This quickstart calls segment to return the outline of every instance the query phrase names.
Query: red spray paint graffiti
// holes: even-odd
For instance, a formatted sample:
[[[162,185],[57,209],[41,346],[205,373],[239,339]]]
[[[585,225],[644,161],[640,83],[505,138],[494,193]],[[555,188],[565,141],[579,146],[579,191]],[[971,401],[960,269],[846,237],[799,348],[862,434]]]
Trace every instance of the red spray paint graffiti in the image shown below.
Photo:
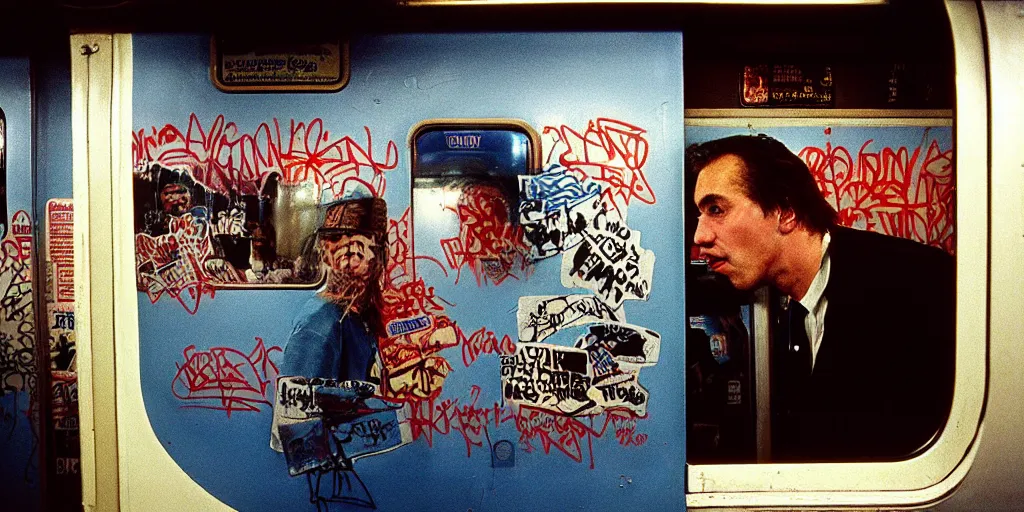
[[[460,435],[465,443],[467,458],[476,449],[490,447],[490,433],[500,427],[516,429],[520,448],[526,452],[561,453],[578,462],[589,458],[593,468],[592,438],[602,437],[611,422],[632,419],[631,430],[626,427],[616,428],[616,439],[623,445],[638,446],[646,442],[646,434],[636,432],[636,416],[628,410],[608,409],[595,418],[573,418],[514,404],[479,404],[482,388],[472,385],[466,404],[458,398],[441,398],[445,381],[453,368],[442,352],[449,348],[461,348],[463,366],[468,367],[483,358],[515,354],[515,344],[509,335],[500,335],[482,326],[469,335],[442,313],[445,304],[423,280],[415,277],[416,259],[428,259],[434,264],[441,264],[432,258],[418,258],[411,255],[410,211],[406,210],[399,219],[391,219],[389,227],[389,281],[385,291],[384,319],[390,336],[380,342],[380,353],[384,368],[381,389],[382,398],[407,404],[408,420],[413,440],[422,439],[431,447],[435,436]],[[507,214],[493,214],[499,201],[482,188],[479,195],[470,188],[467,199],[456,212],[460,215],[460,237],[446,242],[456,250],[446,251],[450,266],[459,269],[489,251],[500,252],[502,237],[507,244]],[[591,427],[595,419],[602,425],[599,430]],[[507,211],[502,198],[499,211]],[[483,201],[474,203],[482,195]]]
[[[557,154],[557,162],[568,169],[582,181],[590,179],[598,182],[602,187],[602,195],[609,208],[621,208],[627,206],[634,199],[647,204],[654,204],[656,200],[655,194],[646,177],[643,168],[648,156],[649,145],[643,128],[610,118],[599,118],[589,122],[586,129],[581,133],[568,126],[548,126],[543,129],[543,135],[553,138],[553,144],[547,158],[548,163],[554,163],[553,158]]]
[[[637,419],[633,418],[617,417],[613,417],[613,425],[615,429],[615,437],[622,446],[643,446],[647,441],[649,435],[642,433],[637,433]]]
[[[462,191],[458,203],[453,210],[459,217],[459,236],[441,240],[441,245],[450,268],[458,270],[456,284],[463,267],[469,267],[479,285],[488,280],[497,285],[509,278],[517,279],[516,272],[522,273],[528,269],[527,258],[530,249],[523,240],[522,228],[510,222],[508,201],[496,187],[478,185],[467,187]]]
[[[414,257],[411,252],[410,210],[406,209],[398,219],[389,219],[389,261],[386,274],[389,278],[384,291],[384,309],[382,313],[389,335],[380,341],[380,355],[384,367],[381,390],[382,398],[407,403],[414,412],[426,406],[433,409],[433,403],[442,392],[445,379],[453,369],[441,352],[449,348],[462,347],[463,361],[466,367],[483,354],[496,353],[512,353],[515,346],[506,334],[499,343],[496,334],[483,327],[468,337],[449,317],[441,314],[444,310],[444,301],[434,295],[434,287],[429,287],[422,278],[416,277],[415,266],[418,260],[427,260],[445,270],[436,259],[428,257]],[[507,213],[504,221],[507,227]]]
[[[490,430],[509,425],[518,432],[520,448],[528,452],[561,453],[580,463],[588,456],[593,468],[592,437],[602,437],[613,418],[635,417],[630,412],[611,409],[605,411],[601,429],[596,430],[583,422],[592,420],[571,418],[512,404],[478,405],[482,391],[478,385],[471,386],[468,404],[461,404],[458,398],[440,398],[445,380],[453,369],[441,351],[460,346],[464,365],[468,367],[482,357],[514,354],[515,344],[507,334],[501,336],[483,327],[468,336],[446,316],[439,314],[445,309],[423,280],[412,278],[415,262],[410,253],[409,210],[397,220],[392,218],[389,231],[390,255],[388,274],[391,279],[385,291],[385,321],[390,329],[414,331],[390,336],[380,342],[380,352],[384,368],[381,392],[382,398],[407,404],[409,415],[407,419],[414,440],[421,439],[433,447],[434,435],[447,436],[457,432],[465,442],[467,457],[472,455],[473,449],[489,446]],[[421,319],[430,327],[422,328]],[[640,445],[643,441],[634,441],[631,445]],[[637,434],[637,438],[645,438],[645,434]]]
[[[473,448],[481,448],[489,435],[488,428],[497,428],[507,423],[515,423],[517,411],[513,406],[495,403],[490,406],[477,406],[482,389],[474,384],[470,390],[470,404],[459,406],[459,399],[451,399],[422,401],[412,405],[409,422],[414,440],[422,437],[429,446],[433,445],[433,434],[446,435],[456,432],[463,436],[467,451],[467,457],[471,456]]]
[[[282,352],[281,347],[273,346],[267,348],[261,337],[256,337],[256,347],[248,354],[228,347],[214,347],[206,351],[197,351],[195,345],[187,346],[183,352],[185,362],[181,364],[176,363],[178,370],[172,382],[172,393],[178,398],[188,403],[182,407],[205,408],[226,411],[228,417],[235,411],[259,411],[259,404],[271,405],[267,398],[267,392],[277,378],[279,370],[271,355],[276,352]]]
[[[872,152],[873,140],[868,140],[860,147],[855,159],[846,147],[826,141],[824,148],[806,147],[798,153],[806,162],[824,196],[838,212],[840,225],[857,227],[914,240],[941,248],[952,254],[954,247],[954,202],[953,149],[942,150],[936,140],[912,149],[884,147]],[[826,128],[825,135],[831,135],[831,130]]]
[[[384,305],[384,318],[389,320],[412,317],[419,314],[435,314],[445,310],[439,298],[435,296],[433,287],[428,287],[421,278],[397,284],[392,283],[383,291]]]
[[[469,367],[481,354],[494,354],[511,355],[515,353],[515,345],[508,335],[504,335],[499,341],[494,333],[482,327],[470,336],[464,339],[462,345],[462,355],[464,366]]]
[[[380,355],[384,367],[381,391],[382,397],[395,401],[414,403],[435,398],[440,394],[445,379],[453,368],[439,352],[445,349],[458,346],[462,335],[460,329],[447,317],[440,314],[445,310],[441,300],[434,295],[434,288],[426,285],[422,278],[415,277],[415,265],[417,260],[425,259],[441,266],[437,260],[429,257],[413,257],[411,249],[411,210],[407,208],[398,219],[388,219],[389,258],[386,270],[387,282],[382,294],[384,301],[382,316],[388,331],[387,336],[379,341]]]
[[[227,122],[223,115],[217,116],[205,130],[194,112],[184,132],[171,124],[149,130],[141,129],[133,133],[133,160],[138,170],[156,162],[168,168],[189,170],[194,178],[211,190],[224,194],[254,195],[260,192],[260,188],[270,174],[279,174],[283,183],[297,183],[312,180],[323,190],[329,190],[338,198],[349,182],[354,181],[364,184],[377,196],[383,196],[386,184],[384,172],[396,168],[398,163],[398,149],[394,141],[387,142],[382,162],[374,157],[372,136],[368,127],[364,127],[366,141],[364,146],[348,135],[333,139],[320,117],[305,123],[291,120],[283,135],[281,124],[277,119],[258,125],[252,134],[242,133],[234,122]]]
[[[496,402],[488,406],[478,406],[481,390],[478,386],[471,386],[469,404],[461,406],[458,399],[430,400],[412,404],[408,420],[414,440],[422,438],[432,447],[435,435],[447,436],[457,432],[465,442],[467,458],[471,456],[474,448],[483,448],[490,441],[492,430],[510,424],[517,430],[519,448],[528,453],[560,453],[579,464],[588,459],[591,470],[595,467],[592,440],[604,437],[609,425],[630,416],[628,412],[610,410],[595,418],[583,419],[559,415],[526,406],[503,405]],[[639,446],[646,442],[646,434],[637,434],[630,445]]]
[[[187,213],[179,217],[169,218],[169,234],[153,237],[141,233],[136,235],[136,256],[138,287],[146,292],[153,304],[165,293],[174,298],[191,314],[197,313],[202,295],[214,296],[215,289],[212,283],[245,283],[245,278],[221,259],[215,257],[210,238],[210,229],[206,220]]]
[[[610,409],[598,416],[590,418],[574,418],[530,407],[495,402],[490,405],[478,405],[482,389],[474,384],[471,388],[468,404],[462,405],[458,398],[439,399],[435,398],[410,403],[408,422],[414,440],[421,438],[432,447],[435,435],[445,436],[457,433],[465,442],[467,458],[471,456],[474,448],[484,448],[490,442],[492,431],[509,423],[517,431],[519,448],[527,453],[560,453],[579,464],[588,459],[591,470],[595,467],[592,445],[593,439],[604,438],[610,424],[614,426],[616,440],[623,446],[640,446],[646,443],[648,434],[636,433],[637,423],[640,419],[628,411]]]
[[[411,250],[411,232],[410,225],[411,209],[407,208],[399,219],[389,219],[388,237],[389,241],[389,259],[386,271],[387,281],[383,294],[384,302],[384,310],[382,315],[386,322],[420,315],[441,313],[445,309],[438,298],[434,296],[434,287],[428,287],[422,279],[415,277],[415,263],[419,260],[427,260],[437,265],[444,271],[443,265],[434,258],[425,256],[413,256]]]
[[[587,424],[576,418],[556,414],[527,406],[521,406],[515,426],[520,433],[520,446],[528,453],[535,452],[538,448],[534,443],[539,442],[539,448],[544,454],[550,454],[553,448],[578,463],[583,462],[585,453],[589,455],[591,470],[595,467],[592,445],[593,438],[602,438],[611,420],[611,413],[604,413],[604,420],[600,429],[593,428],[593,419]]]
[[[414,259],[411,253],[411,231],[410,226],[411,208],[407,208],[398,219],[390,218],[388,230],[389,254],[388,266],[386,274],[390,283],[405,278],[411,278],[414,273]]]
[[[4,259],[9,259],[20,262],[24,262],[29,260],[31,256],[32,244],[32,223],[28,213],[23,210],[19,210],[12,217],[10,229],[10,235],[2,243],[3,253]]]

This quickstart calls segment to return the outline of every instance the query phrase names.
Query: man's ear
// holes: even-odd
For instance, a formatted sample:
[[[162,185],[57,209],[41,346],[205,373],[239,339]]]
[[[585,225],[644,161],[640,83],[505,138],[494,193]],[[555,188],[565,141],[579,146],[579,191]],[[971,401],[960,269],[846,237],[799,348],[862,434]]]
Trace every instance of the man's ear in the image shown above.
[[[783,234],[788,234],[795,230],[798,227],[799,223],[792,208],[780,208],[776,210],[779,221],[779,231]]]

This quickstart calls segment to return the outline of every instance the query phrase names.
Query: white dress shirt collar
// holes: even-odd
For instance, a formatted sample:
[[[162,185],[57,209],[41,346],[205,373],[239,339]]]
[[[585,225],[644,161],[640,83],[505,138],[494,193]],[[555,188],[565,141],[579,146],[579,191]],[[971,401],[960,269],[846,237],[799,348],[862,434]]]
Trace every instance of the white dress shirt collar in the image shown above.
[[[830,235],[827,231],[822,237],[822,255],[819,269],[802,299],[798,301],[809,313],[804,320],[804,328],[811,343],[812,355],[812,369],[823,337],[825,312],[827,308],[827,299],[824,294],[825,289],[828,283],[830,272],[830,257],[828,251],[830,240]]]

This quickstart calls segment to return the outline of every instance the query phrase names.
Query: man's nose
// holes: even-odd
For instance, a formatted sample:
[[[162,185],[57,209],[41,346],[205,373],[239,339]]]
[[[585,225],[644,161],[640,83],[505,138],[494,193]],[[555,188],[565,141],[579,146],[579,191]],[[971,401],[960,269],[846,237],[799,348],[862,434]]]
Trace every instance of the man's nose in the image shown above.
[[[697,227],[694,236],[694,243],[699,246],[707,246],[714,242],[714,234],[710,228],[706,224],[703,217],[699,217]]]

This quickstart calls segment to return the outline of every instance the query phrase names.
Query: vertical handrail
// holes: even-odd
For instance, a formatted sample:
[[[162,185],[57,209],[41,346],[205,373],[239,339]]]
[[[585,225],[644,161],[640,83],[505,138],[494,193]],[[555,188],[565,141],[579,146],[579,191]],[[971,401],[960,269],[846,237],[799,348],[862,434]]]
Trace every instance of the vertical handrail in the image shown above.
[[[756,410],[756,439],[757,445],[756,454],[758,462],[767,462],[771,459],[770,374],[770,354],[771,354],[769,293],[767,288],[763,287],[756,291],[754,297],[752,326],[753,336],[751,337],[755,362],[754,383]]]

